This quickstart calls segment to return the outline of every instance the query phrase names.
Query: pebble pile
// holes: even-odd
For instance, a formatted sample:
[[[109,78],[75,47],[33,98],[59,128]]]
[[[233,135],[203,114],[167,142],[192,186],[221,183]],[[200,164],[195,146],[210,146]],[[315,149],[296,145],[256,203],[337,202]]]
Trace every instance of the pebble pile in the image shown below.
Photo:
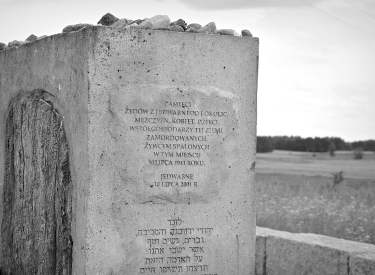
[[[172,22],[167,15],[159,15],[149,18],[133,20],[127,19],[120,19],[109,13],[107,13],[99,20],[98,24],[114,28],[125,29],[131,28],[140,29],[148,29],[179,32],[202,33],[207,34],[252,37],[250,30],[242,30],[241,35],[232,29],[221,29],[217,30],[215,22],[211,22],[203,26],[197,23],[187,24],[182,18]],[[8,43],[7,45],[0,42],[0,51],[8,48],[17,47],[23,44],[28,43],[48,37],[45,35],[38,37],[32,34],[24,41],[15,40]],[[70,25],[66,26],[62,31],[64,33],[78,31],[86,27],[94,26],[91,24],[83,24]]]

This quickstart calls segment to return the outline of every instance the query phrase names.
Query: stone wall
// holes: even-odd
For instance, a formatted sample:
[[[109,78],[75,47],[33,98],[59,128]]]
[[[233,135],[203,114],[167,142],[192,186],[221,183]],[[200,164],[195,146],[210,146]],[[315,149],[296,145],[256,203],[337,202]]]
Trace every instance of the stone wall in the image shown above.
[[[256,275],[291,275],[295,274],[318,275],[334,275],[370,275],[375,274],[375,247],[374,245],[339,239],[321,235],[311,234],[298,234],[257,227],[256,252]]]

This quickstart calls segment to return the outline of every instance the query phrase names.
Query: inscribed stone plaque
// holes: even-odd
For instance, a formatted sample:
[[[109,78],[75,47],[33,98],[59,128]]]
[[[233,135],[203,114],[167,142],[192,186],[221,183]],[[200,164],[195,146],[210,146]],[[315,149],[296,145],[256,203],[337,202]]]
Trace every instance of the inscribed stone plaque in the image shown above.
[[[238,131],[237,99],[235,95],[212,88],[164,87],[146,85],[139,87],[133,87],[118,94],[118,98],[115,99],[113,112],[119,119],[114,121],[110,128],[113,134],[117,137],[118,147],[122,149],[116,152],[116,168],[126,180],[129,190],[137,203],[170,203],[185,204],[206,203],[215,198],[219,192],[219,184],[226,181],[231,170],[231,166],[236,156],[236,150]]]
[[[126,224],[128,233],[123,236],[128,242],[128,256],[133,260],[127,265],[126,274],[169,274],[177,272],[181,274],[220,274],[220,266],[214,258],[221,254],[227,233],[222,228],[226,226],[215,219],[213,206],[221,201],[221,186],[226,185],[239,150],[237,142],[239,133],[238,124],[238,97],[232,93],[211,87],[189,87],[149,85],[139,85],[123,88],[112,101],[110,111],[112,118],[109,129],[117,144],[113,164],[121,179],[113,202],[118,207],[123,207],[122,211],[114,211],[119,226]],[[144,206],[148,206],[154,211],[149,211]]]

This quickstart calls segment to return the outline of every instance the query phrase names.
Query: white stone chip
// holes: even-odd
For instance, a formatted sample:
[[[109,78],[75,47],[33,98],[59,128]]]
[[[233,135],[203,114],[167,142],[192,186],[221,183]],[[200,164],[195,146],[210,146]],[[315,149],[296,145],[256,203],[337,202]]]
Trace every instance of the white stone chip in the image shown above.
[[[12,41],[8,43],[8,47],[17,47],[23,44],[25,42],[23,41],[16,40]]]
[[[134,28],[149,29],[153,28],[154,25],[149,21],[146,21],[146,20],[144,21],[139,25],[136,27]]]
[[[213,22],[211,22],[207,24],[206,25],[197,31],[200,33],[206,33],[211,34],[215,33],[216,29],[216,24]]]
[[[120,28],[125,28],[127,26],[132,24],[133,20],[128,19],[124,18],[122,19],[121,19],[114,23],[111,27]]]
[[[148,18],[143,22],[141,23],[147,22],[145,23],[149,22],[152,23],[153,27],[151,28],[155,29],[162,28],[167,28],[170,24],[170,18],[166,15],[156,15],[156,16],[149,18]]]
[[[214,32],[217,33],[221,35],[226,35],[233,36],[235,35],[235,31],[232,29],[221,29]]]

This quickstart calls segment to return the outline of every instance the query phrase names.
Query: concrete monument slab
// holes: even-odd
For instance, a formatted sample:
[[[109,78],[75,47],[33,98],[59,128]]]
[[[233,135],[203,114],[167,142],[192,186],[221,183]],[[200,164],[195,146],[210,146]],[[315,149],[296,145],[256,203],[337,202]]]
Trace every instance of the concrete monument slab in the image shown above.
[[[138,29],[119,29],[108,27],[88,27],[77,32],[66,33],[23,45],[16,49],[0,52],[0,116],[0,132],[4,133],[6,118],[10,101],[19,94],[41,89],[53,95],[61,107],[69,149],[70,167],[73,186],[72,226],[73,258],[73,274],[215,274],[219,275],[240,274],[254,274],[255,242],[255,196],[253,186],[255,178],[256,119],[256,101],[258,58],[258,38],[225,36]],[[4,178],[4,160],[0,159],[0,181]],[[0,139],[0,153],[4,152],[4,134]]]

